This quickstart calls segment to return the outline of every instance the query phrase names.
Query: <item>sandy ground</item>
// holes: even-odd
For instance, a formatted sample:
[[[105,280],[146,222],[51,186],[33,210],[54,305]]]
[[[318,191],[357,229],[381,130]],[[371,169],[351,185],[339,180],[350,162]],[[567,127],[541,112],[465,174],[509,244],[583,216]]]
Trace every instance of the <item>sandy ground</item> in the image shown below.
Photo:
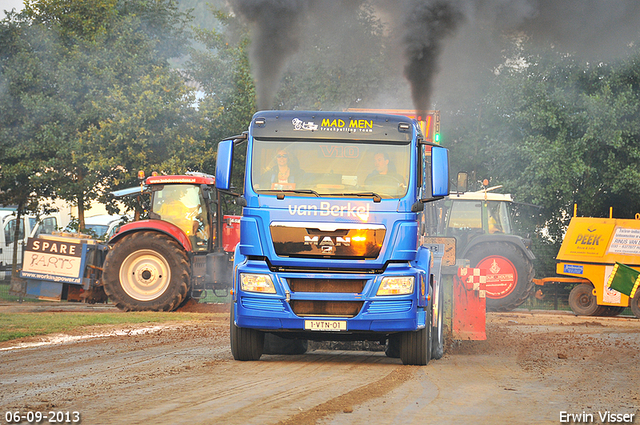
[[[571,415],[583,415],[581,422],[602,423],[600,415],[613,414],[620,424],[625,417],[639,424],[640,406],[640,319],[576,317],[568,313],[525,312],[493,313],[487,316],[487,341],[449,341],[444,357],[424,367],[403,366],[399,360],[387,358],[383,352],[371,352],[317,349],[299,356],[263,356],[259,362],[234,362],[229,347],[227,306],[200,306],[190,307],[206,316],[204,321],[176,323],[158,326],[93,327],[69,334],[0,343],[0,423],[6,423],[6,412],[79,412],[82,424],[427,424],[566,424]],[[0,313],[10,311],[9,306],[0,306]],[[47,307],[34,307],[36,313]]]

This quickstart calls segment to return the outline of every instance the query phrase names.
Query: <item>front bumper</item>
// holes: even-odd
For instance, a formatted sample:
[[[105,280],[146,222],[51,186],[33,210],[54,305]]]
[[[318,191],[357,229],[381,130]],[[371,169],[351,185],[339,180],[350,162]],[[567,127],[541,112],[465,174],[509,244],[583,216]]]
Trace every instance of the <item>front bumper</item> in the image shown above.
[[[425,278],[425,272],[412,267],[408,264],[396,264],[387,268],[383,274],[353,273],[321,273],[271,272],[264,262],[257,261],[247,261],[237,267],[234,278],[234,302],[236,325],[240,327],[259,329],[264,331],[309,332],[313,333],[321,331],[305,330],[305,322],[312,320],[333,321],[346,321],[346,330],[331,332],[336,334],[355,333],[389,333],[418,330],[425,326],[426,316],[424,308],[418,306],[418,292]],[[331,292],[295,292],[288,283],[295,279],[306,279],[333,283],[337,282],[356,281],[362,282],[362,291],[357,293]],[[376,296],[381,279],[386,276],[407,276],[414,275],[415,281],[413,293],[404,295]],[[266,294],[241,291],[238,284],[240,273],[270,274],[276,290],[276,294]],[[324,310],[322,315],[307,311],[302,313],[295,306],[301,304],[327,307],[345,305],[355,305],[359,306],[353,314],[329,314]]]

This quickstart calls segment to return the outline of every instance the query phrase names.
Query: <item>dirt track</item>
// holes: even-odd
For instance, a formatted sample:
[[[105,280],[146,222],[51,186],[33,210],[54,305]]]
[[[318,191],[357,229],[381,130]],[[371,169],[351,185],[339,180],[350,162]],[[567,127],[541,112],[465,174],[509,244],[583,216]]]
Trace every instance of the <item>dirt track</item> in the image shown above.
[[[526,313],[489,314],[486,341],[450,344],[444,357],[424,367],[408,367],[380,352],[314,350],[302,356],[264,356],[260,362],[235,362],[228,346],[228,315],[218,307],[205,314],[209,321],[166,325],[159,327],[94,328],[51,344],[40,337],[19,343],[46,342],[42,345],[18,345],[18,341],[0,343],[0,423],[4,423],[6,411],[79,411],[84,425],[121,423],[132,424],[424,424],[428,423],[485,424],[561,424],[561,414],[593,414],[593,423],[601,423],[598,413],[634,414],[634,422],[639,424],[640,324],[639,319],[576,317],[570,314]]]

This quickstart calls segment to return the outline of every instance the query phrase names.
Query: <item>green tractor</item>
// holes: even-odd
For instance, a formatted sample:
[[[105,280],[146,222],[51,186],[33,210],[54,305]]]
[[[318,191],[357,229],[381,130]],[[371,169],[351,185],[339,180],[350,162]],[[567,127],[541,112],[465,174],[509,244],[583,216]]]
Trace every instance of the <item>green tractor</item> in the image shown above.
[[[535,257],[531,249],[531,240],[517,235],[514,229],[513,210],[514,202],[511,195],[491,192],[501,186],[487,188],[488,181],[484,180],[481,191],[466,192],[466,183],[461,186],[465,189],[428,205],[423,214],[423,233],[426,238],[442,237],[455,238],[456,260],[467,259],[470,267],[486,269],[486,303],[488,311],[509,311],[521,305],[534,291],[534,272],[533,261]],[[458,181],[465,181],[463,176]]]

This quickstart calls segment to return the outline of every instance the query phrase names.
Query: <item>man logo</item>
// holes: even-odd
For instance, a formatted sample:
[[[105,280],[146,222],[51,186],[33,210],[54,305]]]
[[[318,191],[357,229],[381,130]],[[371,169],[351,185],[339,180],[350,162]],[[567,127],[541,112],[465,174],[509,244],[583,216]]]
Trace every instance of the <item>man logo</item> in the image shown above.
[[[314,245],[323,247],[344,246],[350,246],[350,237],[335,237],[335,241],[329,236],[324,236],[320,242],[319,236],[312,236],[304,235],[304,245]]]

